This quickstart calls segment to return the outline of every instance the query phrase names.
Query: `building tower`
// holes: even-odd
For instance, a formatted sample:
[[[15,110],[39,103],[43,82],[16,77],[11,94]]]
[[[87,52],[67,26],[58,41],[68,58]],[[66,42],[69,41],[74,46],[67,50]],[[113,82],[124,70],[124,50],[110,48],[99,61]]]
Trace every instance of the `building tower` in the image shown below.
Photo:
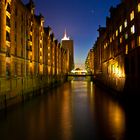
[[[66,30],[65,28],[64,37],[62,39],[62,47],[68,51],[66,51],[67,53],[67,65],[66,63],[67,67],[66,65],[68,72],[69,72],[74,69],[74,53],[73,44],[73,40],[72,40],[68,37],[67,36]]]

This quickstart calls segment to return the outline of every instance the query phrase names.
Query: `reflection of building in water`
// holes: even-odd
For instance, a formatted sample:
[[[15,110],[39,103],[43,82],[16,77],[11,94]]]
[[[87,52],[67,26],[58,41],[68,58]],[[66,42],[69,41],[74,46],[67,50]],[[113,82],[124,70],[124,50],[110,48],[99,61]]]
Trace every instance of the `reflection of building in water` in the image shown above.
[[[126,132],[126,122],[126,113],[123,107],[117,102],[110,97],[106,95],[105,91],[104,91],[99,87],[95,86],[94,89],[95,93],[94,96],[94,100],[95,114],[97,117],[97,126],[101,125],[102,129],[104,133],[102,134],[109,134],[104,136],[106,137],[104,139],[108,140],[113,139],[118,139],[123,140]],[[99,111],[99,107],[103,109],[100,109]]]

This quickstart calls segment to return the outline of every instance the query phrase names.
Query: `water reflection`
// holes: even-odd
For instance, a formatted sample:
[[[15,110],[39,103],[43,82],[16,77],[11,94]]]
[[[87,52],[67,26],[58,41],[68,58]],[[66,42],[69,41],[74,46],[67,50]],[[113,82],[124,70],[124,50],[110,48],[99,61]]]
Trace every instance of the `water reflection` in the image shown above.
[[[124,140],[125,132],[125,113],[121,106],[116,102],[111,99],[107,94],[102,91],[102,94],[99,88],[95,87],[96,93],[96,101],[95,99],[96,105],[95,104],[96,110],[96,115],[98,118],[97,122],[100,127],[101,127],[102,133],[102,137],[105,137],[107,139]]]
[[[115,101],[109,97],[107,93],[96,86],[93,82],[87,81],[76,81],[72,81],[65,84],[49,92],[49,94],[46,90],[46,94],[30,101],[25,103],[24,106],[22,105],[8,112],[6,117],[0,120],[0,133],[1,131],[0,138],[3,140],[11,139],[30,140],[92,140],[90,139],[99,140],[129,140],[129,133],[132,129],[130,126],[131,118],[127,115],[131,114],[127,112]]]

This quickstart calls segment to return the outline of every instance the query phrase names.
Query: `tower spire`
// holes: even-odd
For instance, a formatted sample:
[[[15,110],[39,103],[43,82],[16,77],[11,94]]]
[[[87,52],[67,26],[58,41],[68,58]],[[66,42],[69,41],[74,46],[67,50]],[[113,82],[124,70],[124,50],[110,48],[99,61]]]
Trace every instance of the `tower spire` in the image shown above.
[[[69,40],[69,36],[68,38],[67,35],[66,29],[65,27],[64,36],[62,39],[63,40]]]
[[[65,27],[64,37],[68,38],[67,37],[67,34],[66,29]]]

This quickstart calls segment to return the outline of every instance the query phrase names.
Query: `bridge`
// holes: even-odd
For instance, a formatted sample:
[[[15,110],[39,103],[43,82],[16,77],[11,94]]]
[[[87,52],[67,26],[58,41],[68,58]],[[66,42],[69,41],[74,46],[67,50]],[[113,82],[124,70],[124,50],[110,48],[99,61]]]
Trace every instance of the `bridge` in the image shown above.
[[[67,79],[70,80],[93,80],[94,75],[90,73],[86,72],[88,71],[83,69],[77,68],[71,71],[71,72],[67,74]]]
[[[80,77],[82,77],[91,76],[91,77],[95,75],[91,74],[88,74],[90,73],[84,74],[76,74],[70,73],[68,74],[67,75],[67,76]]]

